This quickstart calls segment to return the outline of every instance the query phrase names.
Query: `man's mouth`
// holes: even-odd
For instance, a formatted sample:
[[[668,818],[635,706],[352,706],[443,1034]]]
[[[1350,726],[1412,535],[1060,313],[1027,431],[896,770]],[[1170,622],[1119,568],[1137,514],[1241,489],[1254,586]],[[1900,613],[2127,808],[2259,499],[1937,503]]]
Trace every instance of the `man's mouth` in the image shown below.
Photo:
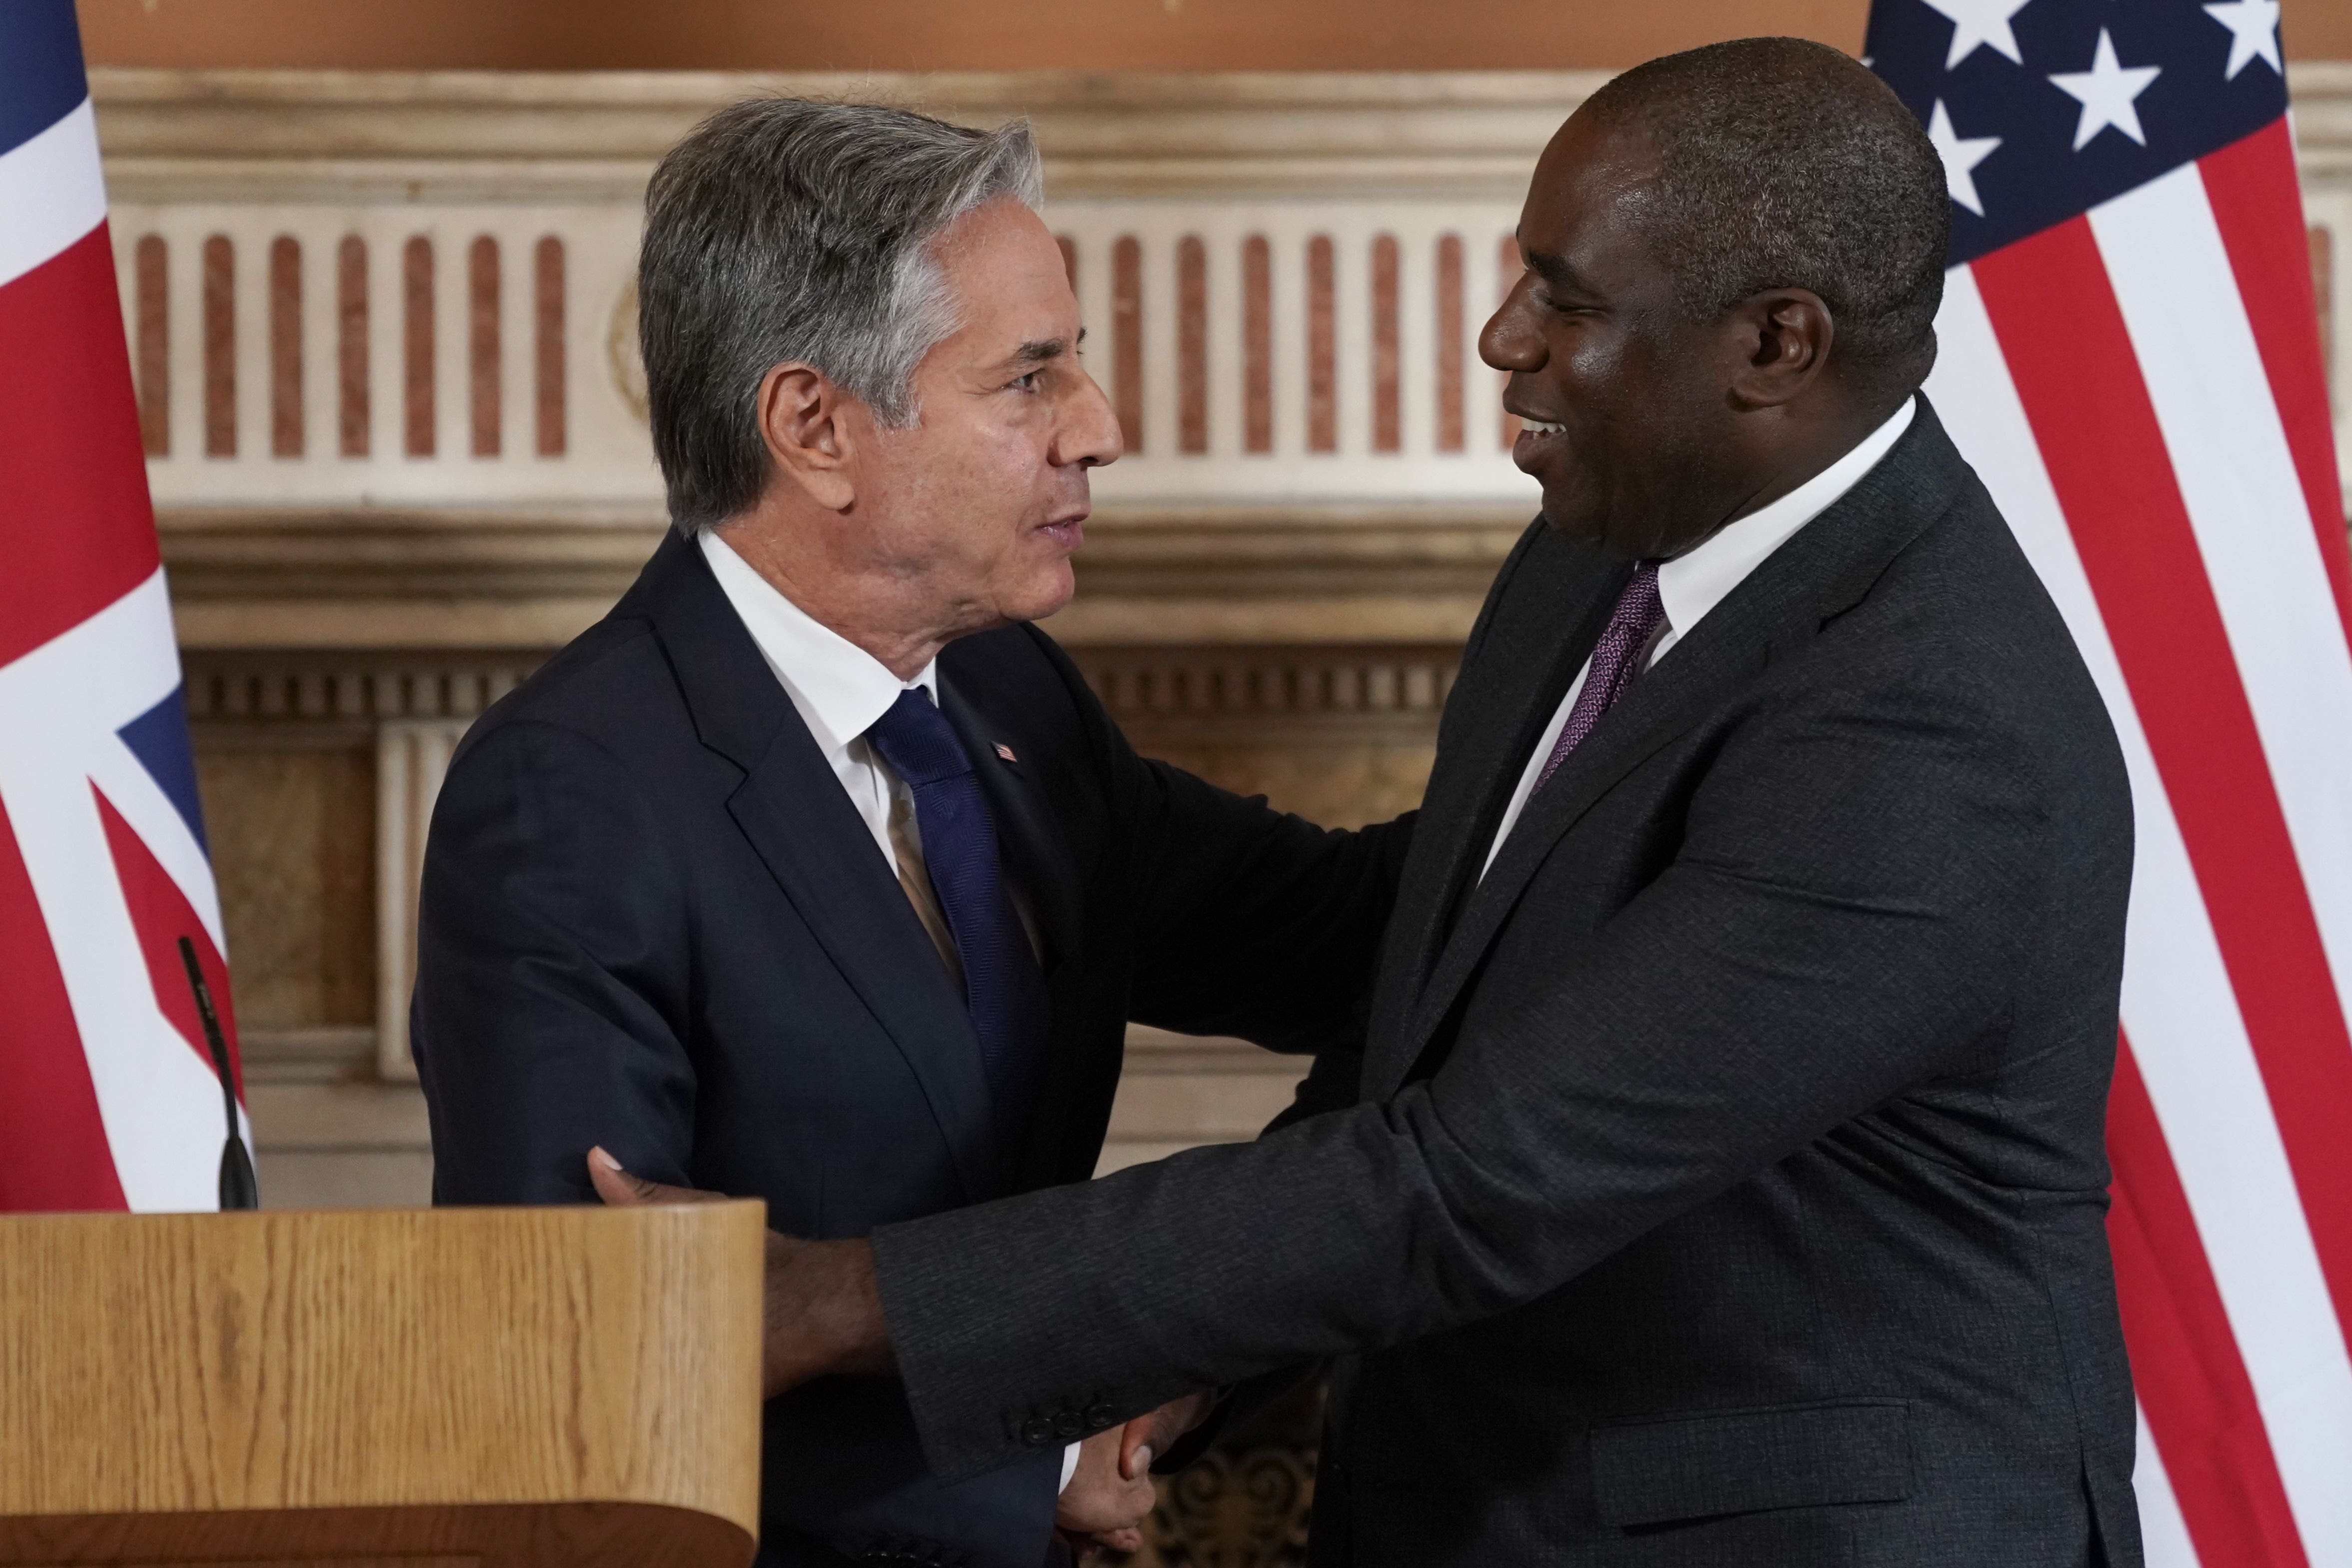
[[[1521,415],[1521,429],[1514,444],[1512,455],[1516,465],[1530,473],[1559,448],[1564,437],[1564,424]]]
[[[1038,532],[1066,551],[1076,551],[1084,542],[1083,526],[1087,514],[1083,514],[1040,525]]]

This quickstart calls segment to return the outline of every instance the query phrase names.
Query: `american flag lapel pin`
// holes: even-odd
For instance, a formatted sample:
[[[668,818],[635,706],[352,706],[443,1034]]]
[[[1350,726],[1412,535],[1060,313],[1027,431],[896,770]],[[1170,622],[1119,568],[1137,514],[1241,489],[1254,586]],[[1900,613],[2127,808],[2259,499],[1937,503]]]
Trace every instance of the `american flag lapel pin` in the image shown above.
[[[1017,758],[1013,749],[1003,742],[995,742],[994,747],[995,753],[1006,763],[1017,763]]]

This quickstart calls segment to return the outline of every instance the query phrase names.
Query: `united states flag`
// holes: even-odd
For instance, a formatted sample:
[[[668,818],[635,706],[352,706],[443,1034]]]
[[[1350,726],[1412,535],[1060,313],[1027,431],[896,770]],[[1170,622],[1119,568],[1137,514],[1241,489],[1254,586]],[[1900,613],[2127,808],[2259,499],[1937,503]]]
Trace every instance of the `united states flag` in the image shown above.
[[[1990,486],[2067,619],[2113,713],[2133,778],[2138,838],[2109,1142],[2115,1174],[2111,1234],[2141,1411],[2138,1488],[2152,1565],[2253,1568],[2352,1565],[2352,1042],[2345,1008],[2352,958],[2352,580],[2291,140],[2275,0],[1876,0],[1864,53],[1924,122],[1946,165],[1955,234],[1931,396],[1957,443]]]
[[[71,0],[7,0],[0,5],[0,1209],[194,1209],[216,1207],[224,1126],[223,1096],[177,944],[188,936],[226,1013],[221,921],[196,797],[173,633],[147,485],[110,241],[98,145]]]

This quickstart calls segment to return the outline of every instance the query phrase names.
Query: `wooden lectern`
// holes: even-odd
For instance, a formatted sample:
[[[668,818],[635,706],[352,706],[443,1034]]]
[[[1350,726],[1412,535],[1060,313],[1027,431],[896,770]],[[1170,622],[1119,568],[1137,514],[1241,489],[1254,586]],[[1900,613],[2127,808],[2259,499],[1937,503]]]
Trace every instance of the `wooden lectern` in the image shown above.
[[[745,1568],[754,1551],[759,1487],[763,1206],[740,1202],[646,1209],[571,1208],[0,1217],[0,1563],[243,1568]]]

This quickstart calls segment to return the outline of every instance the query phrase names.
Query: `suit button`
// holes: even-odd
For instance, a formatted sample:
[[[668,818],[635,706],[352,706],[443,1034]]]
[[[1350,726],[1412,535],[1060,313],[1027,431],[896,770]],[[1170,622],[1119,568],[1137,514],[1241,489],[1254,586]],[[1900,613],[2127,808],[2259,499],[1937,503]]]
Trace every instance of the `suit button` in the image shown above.
[[[1055,1431],[1066,1440],[1079,1438],[1086,1430],[1086,1425],[1080,1414],[1074,1410],[1065,1410],[1055,1417],[1053,1424]]]
[[[1085,1413],[1085,1418],[1089,1428],[1097,1431],[1105,1429],[1115,1424],[1117,1418],[1115,1409],[1107,1403],[1098,1402],[1088,1408]]]
[[[1055,1435],[1055,1424],[1041,1416],[1031,1419],[1025,1424],[1022,1431],[1022,1440],[1027,1447],[1043,1447],[1053,1441]]]

